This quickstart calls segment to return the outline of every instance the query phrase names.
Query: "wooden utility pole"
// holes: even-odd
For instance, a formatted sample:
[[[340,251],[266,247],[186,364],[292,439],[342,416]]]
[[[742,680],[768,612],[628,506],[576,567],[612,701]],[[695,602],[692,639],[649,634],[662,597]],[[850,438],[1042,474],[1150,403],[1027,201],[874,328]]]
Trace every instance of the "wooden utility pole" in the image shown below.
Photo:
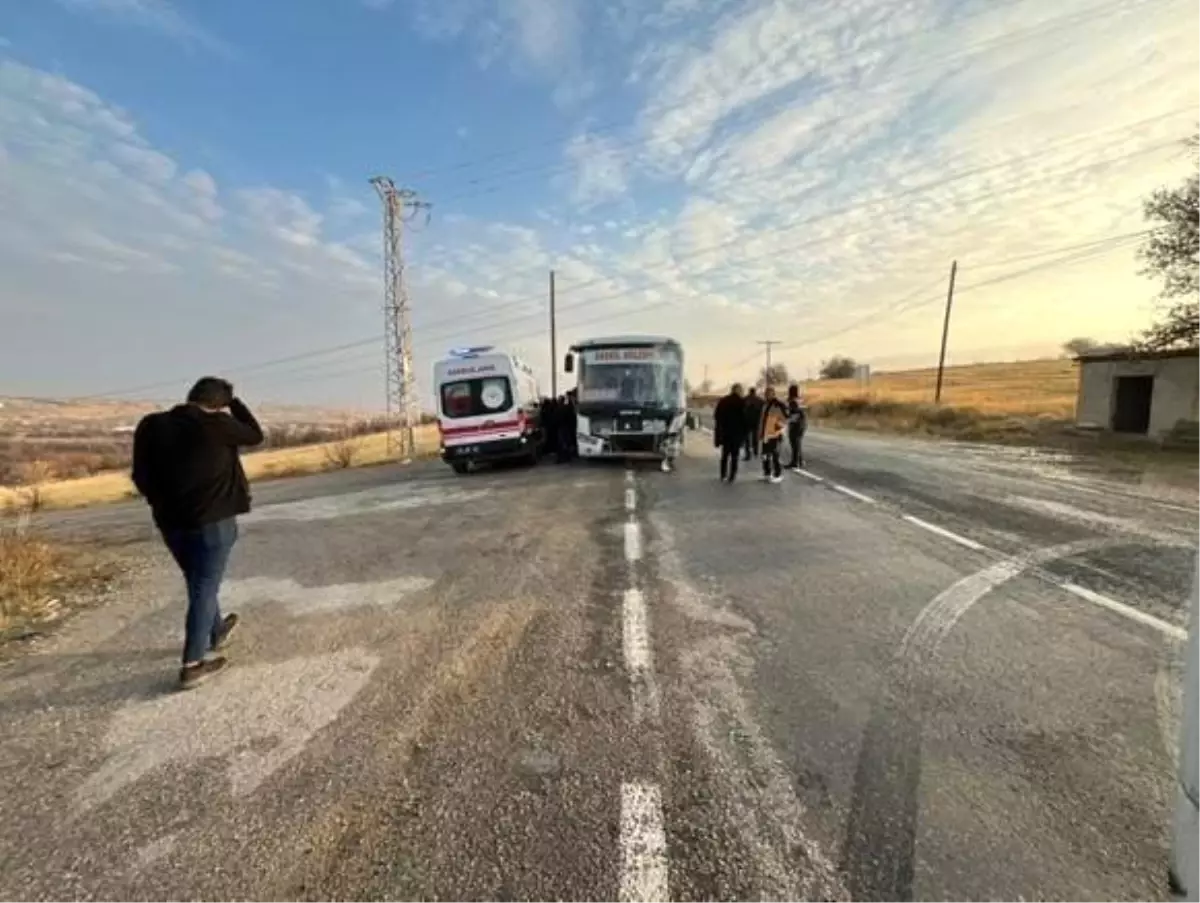
[[[777,344],[782,344],[777,340],[761,340],[756,343],[765,346],[765,359],[766,363],[763,373],[763,382],[764,386],[769,385],[772,363],[772,347]]]
[[[558,366],[556,332],[556,304],[555,273],[552,269],[549,274],[549,318],[550,340],[551,376],[551,398],[558,398],[557,383]]]
[[[942,392],[946,351],[947,347],[948,335],[955,284],[957,267],[956,259],[951,266],[941,342],[936,382],[934,403],[939,405]]]

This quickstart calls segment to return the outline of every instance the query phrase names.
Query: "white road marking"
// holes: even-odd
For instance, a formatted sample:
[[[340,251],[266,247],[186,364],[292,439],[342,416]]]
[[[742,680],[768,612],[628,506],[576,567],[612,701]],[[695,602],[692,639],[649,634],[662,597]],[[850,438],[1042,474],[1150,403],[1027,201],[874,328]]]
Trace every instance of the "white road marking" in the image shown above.
[[[840,484],[830,483],[830,487],[839,492],[857,500],[873,505],[876,501],[872,498]]]
[[[372,583],[351,583],[305,587],[288,578],[253,577],[229,582],[222,588],[221,599],[222,605],[229,609],[245,608],[274,601],[298,614],[320,613],[367,606],[382,607],[399,603],[407,596],[431,587],[435,581],[424,577],[404,577]]]
[[[651,658],[644,598],[641,591],[635,588],[629,588],[624,591],[623,608],[623,631],[624,651],[627,667],[632,671],[647,671],[651,666]]]
[[[629,564],[639,561],[642,556],[642,548],[641,525],[637,521],[629,520],[624,525],[624,551],[625,559]]]
[[[1111,539],[1089,539],[1038,549],[1002,560],[959,580],[940,593],[924,607],[902,637],[897,657],[914,661],[931,659],[944,637],[973,605],[998,586],[1031,568],[1111,544]]]
[[[659,715],[659,696],[653,666],[647,614],[644,597],[639,589],[630,587],[624,591],[623,608],[623,647],[626,666],[630,679],[635,724],[649,719],[657,719]]]
[[[825,481],[824,478],[805,469],[800,469],[794,472],[815,482],[821,483]]]
[[[668,901],[668,868],[665,829],[663,824],[661,795],[657,785],[646,783],[626,783],[621,785],[620,842],[622,860],[618,899],[622,901]]]
[[[1128,605],[1074,583],[1062,583],[1062,588],[1078,597],[1114,612],[1129,619],[1150,627],[1172,638],[1182,642],[1186,640],[1186,630]]]
[[[983,551],[985,547],[979,543],[946,529],[911,515],[901,515],[903,519],[921,528],[943,537],[975,551]]]
[[[364,649],[348,649],[336,653],[255,666],[236,665],[197,690],[165,693],[126,704],[116,712],[101,743],[107,756],[102,764],[75,792],[75,811],[84,813],[106,802],[147,775],[170,768],[186,770],[207,759],[226,759],[230,791],[236,798],[248,795],[298,754],[315,734],[330,724],[367,684],[380,659]],[[218,799],[223,788],[212,787]],[[163,774],[163,780],[174,780],[176,776]]]
[[[625,511],[632,512],[636,510],[636,491],[632,488],[626,488],[624,498]]]
[[[627,468],[625,472],[625,481],[628,486],[633,486],[635,482],[635,473],[631,468]]]
[[[304,522],[391,511],[469,502],[492,494],[490,489],[463,490],[431,485],[413,485],[400,483],[355,492],[262,505],[243,518],[242,523],[252,523],[274,521],[297,521]]]

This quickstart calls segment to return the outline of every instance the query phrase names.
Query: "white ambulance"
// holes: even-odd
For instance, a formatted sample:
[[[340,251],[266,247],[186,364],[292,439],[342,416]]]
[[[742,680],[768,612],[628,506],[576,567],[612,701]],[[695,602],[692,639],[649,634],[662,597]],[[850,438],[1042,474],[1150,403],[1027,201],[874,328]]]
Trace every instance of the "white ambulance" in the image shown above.
[[[459,474],[467,474],[476,464],[505,460],[521,460],[533,465],[537,462],[543,441],[538,382],[531,367],[517,356],[487,345],[452,350],[448,357],[434,364],[433,383],[436,396],[442,458]]]

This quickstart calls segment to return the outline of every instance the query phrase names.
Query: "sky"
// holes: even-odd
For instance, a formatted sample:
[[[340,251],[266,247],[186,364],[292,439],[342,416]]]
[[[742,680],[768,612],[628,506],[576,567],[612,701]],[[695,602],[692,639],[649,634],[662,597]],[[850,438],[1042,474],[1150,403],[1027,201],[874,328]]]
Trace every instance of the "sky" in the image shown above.
[[[555,270],[560,352],[574,340],[613,333],[665,333],[682,341],[691,382],[753,379],[767,339],[795,378],[841,353],[883,370],[935,364],[951,260],[959,262],[948,358],[953,363],[1054,355],[1070,337],[1125,340],[1150,323],[1157,284],[1137,271],[1142,201],[1154,188],[1182,181],[1190,164],[1184,140],[1197,129],[1198,9],[1190,0],[489,0],[0,0],[0,395],[175,397],[206,372],[227,375],[246,399],[379,409],[385,401],[381,205],[368,179],[382,173],[432,206],[405,222],[405,279],[411,302],[418,386],[427,398],[433,361],[460,344],[492,344],[523,353],[549,383],[548,271]]]

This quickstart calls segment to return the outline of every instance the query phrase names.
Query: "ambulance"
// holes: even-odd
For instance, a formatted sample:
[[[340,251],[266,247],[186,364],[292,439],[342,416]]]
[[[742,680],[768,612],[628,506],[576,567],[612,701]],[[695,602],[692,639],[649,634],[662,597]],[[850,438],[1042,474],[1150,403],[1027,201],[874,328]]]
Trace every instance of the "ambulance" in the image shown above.
[[[437,400],[438,424],[442,458],[457,474],[466,474],[479,464],[507,460],[536,464],[543,442],[538,381],[531,367],[516,355],[485,345],[452,350],[446,358],[434,363],[433,385]]]

